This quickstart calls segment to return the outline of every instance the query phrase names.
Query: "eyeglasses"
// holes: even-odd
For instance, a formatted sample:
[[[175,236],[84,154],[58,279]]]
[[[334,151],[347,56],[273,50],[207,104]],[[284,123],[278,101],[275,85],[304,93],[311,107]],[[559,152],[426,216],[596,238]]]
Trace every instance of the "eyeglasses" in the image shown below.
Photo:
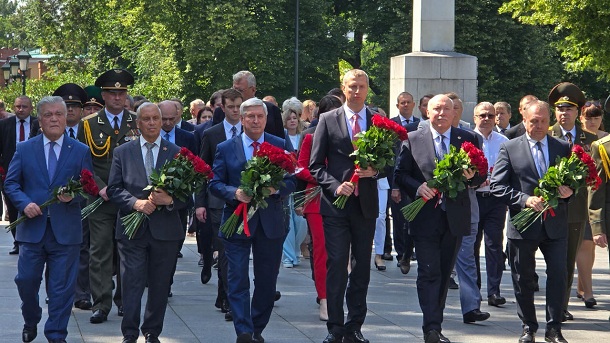
[[[485,114],[479,114],[475,115],[479,118],[484,119],[492,119],[496,117],[496,115],[495,114],[485,113],[487,114],[483,113]]]
[[[600,102],[596,101],[587,101],[583,107],[596,106],[594,107],[601,108],[601,106]]]

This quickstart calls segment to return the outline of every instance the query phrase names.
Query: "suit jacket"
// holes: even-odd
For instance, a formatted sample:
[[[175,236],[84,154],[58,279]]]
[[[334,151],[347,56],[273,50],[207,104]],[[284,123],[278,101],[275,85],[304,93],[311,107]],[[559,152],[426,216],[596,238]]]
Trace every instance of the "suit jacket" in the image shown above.
[[[589,193],[589,215],[592,233],[594,235],[604,234],[609,235],[608,225],[607,222],[610,218],[610,187],[608,183],[610,177],[603,165],[603,159],[607,162],[610,161],[608,154],[610,150],[610,136],[606,136],[594,142],[591,146],[591,154],[596,163],[597,171],[602,181],[598,189],[594,190],[592,188]],[[601,145],[605,150],[604,152],[600,151]]]
[[[181,120],[181,123],[179,128],[186,131],[191,132],[193,132],[195,128],[195,125],[185,120]]]
[[[218,144],[213,166],[214,177],[209,184],[212,194],[223,199],[226,204],[223,211],[222,223],[232,214],[239,203],[234,197],[241,182],[241,172],[245,169],[246,159],[242,141],[242,134]],[[287,175],[284,178],[284,183],[279,190],[279,194],[272,195],[266,199],[268,208],[258,210],[248,223],[252,237],[261,225],[266,238],[275,239],[285,237],[287,228],[287,214],[284,210],[284,198],[295,190],[295,177]],[[290,146],[284,139],[265,133],[264,141],[289,151]],[[231,239],[248,239],[244,233],[232,235]]]
[[[195,143],[194,135],[192,132],[181,129],[176,126],[175,133],[175,144],[180,147],[185,147],[191,151],[192,153],[197,154],[198,150]]]
[[[223,124],[219,123],[204,131],[202,138],[201,148],[199,156],[207,163],[213,167],[214,159],[217,147],[219,144],[227,140]],[[222,209],[226,202],[221,198],[214,196],[210,191],[206,183],[202,189],[195,197],[195,207],[202,207],[218,209]]]
[[[7,173],[9,165],[16,150],[16,142],[17,138],[16,136],[17,116],[13,116],[0,120],[0,164]],[[38,119],[30,116],[30,128],[29,137],[31,138],[37,135],[40,129]]]
[[[65,186],[70,178],[78,180],[82,169],[93,170],[91,158],[87,146],[65,135],[59,157],[55,174],[52,179],[49,179],[44,150],[43,135],[39,135],[29,140],[17,144],[16,151],[9,167],[5,185],[5,192],[13,204],[21,213],[29,203],[33,202],[39,205],[50,199],[53,195],[53,190],[61,186]],[[52,229],[58,243],[65,245],[80,244],[82,240],[81,211],[81,203],[78,196],[70,202],[53,204],[42,210],[43,214],[25,221],[17,227],[15,240],[20,242],[37,243],[43,239],[47,224],[47,219],[50,219]]]
[[[143,190],[148,184],[139,138],[115,149],[108,186],[107,193],[111,201],[119,207],[119,218],[134,212],[133,207],[137,199],[146,199],[150,193]],[[134,239],[142,238],[144,231],[149,230],[153,238],[164,241],[184,240],[184,233],[178,211],[186,207],[186,203],[174,197],[174,206],[161,206],[144,220],[142,225],[135,234]],[[177,145],[162,139],[154,169],[159,170],[165,162],[173,159],[180,149]],[[129,239],[123,234],[124,228],[119,219],[116,226],[115,236],[116,240]]]
[[[572,196],[571,200],[568,206],[568,223],[581,223],[585,222],[589,219],[588,214],[588,189],[585,188],[580,190]],[[575,127],[576,131],[576,137],[573,138],[573,143],[581,146],[587,153],[591,154],[591,144],[598,139],[597,135],[581,129],[577,124]],[[549,134],[553,137],[561,140],[565,140],[565,137],[563,136],[560,124],[558,123],[549,128]]]
[[[432,179],[434,170],[437,164],[434,143],[429,125],[425,125],[418,130],[408,133],[408,139],[402,143],[402,147],[395,170],[394,181],[412,199],[416,199],[417,190],[422,183]],[[471,201],[467,188],[459,193],[455,199],[444,198],[449,229],[454,236],[470,235],[471,217]],[[428,201],[415,218],[409,225],[410,235],[439,235],[438,229],[444,226],[441,206],[437,206],[436,201]],[[463,142],[468,141],[477,145],[476,137],[470,132],[459,128],[451,127],[450,145],[460,148]],[[476,187],[485,180],[485,176],[481,176],[477,172],[469,184]]]
[[[493,195],[499,198],[509,206],[511,218],[525,208],[527,197],[534,195],[534,189],[538,186],[539,176],[526,134],[502,143],[492,174],[490,187]],[[559,202],[558,208],[554,210],[555,216],[547,215],[544,224],[548,237],[552,239],[563,238],[567,236],[567,198]],[[543,220],[537,220],[525,232],[519,233],[509,220],[507,233],[507,237],[511,239],[539,239],[543,226]],[[555,165],[556,157],[569,157],[570,151],[568,143],[556,139],[547,135],[549,160],[549,166]]]
[[[509,139],[513,139],[520,136],[524,135],[526,131],[523,122],[522,122],[518,124],[514,126],[513,126],[506,131],[505,132],[505,136]]]
[[[377,182],[377,178],[363,178],[358,181],[359,197],[350,196],[344,209],[337,208],[333,203],[337,198],[335,194],[338,187],[345,181],[349,181],[355,171],[354,158],[350,156],[354,149],[347,126],[344,109],[342,107],[322,114],[316,129],[313,142],[309,170],[322,188],[323,194],[320,207],[320,214],[328,216],[348,217],[352,206],[359,206],[365,218],[377,218],[379,213]],[[372,126],[372,114],[367,107],[366,112],[367,128]],[[379,179],[384,177],[384,171],[380,171]]]
[[[402,125],[402,117],[399,113],[399,115],[391,118],[391,119],[400,125]],[[412,115],[410,119],[412,120],[412,122],[406,125],[417,123],[420,121],[420,118],[416,117],[417,116]],[[408,126],[404,126],[405,128]]]
[[[90,146],[90,150],[95,153],[92,157],[96,182],[100,190],[108,185],[110,170],[113,159],[113,153],[115,148],[125,143],[138,139],[140,133],[137,127],[136,120],[136,114],[126,110],[123,111],[123,115],[118,133],[116,134],[112,124],[109,121],[103,108],[94,116],[86,120],[90,128],[90,137],[84,132],[84,122],[79,125],[77,139],[82,142]],[[87,139],[91,139],[92,143],[99,147],[103,147],[110,136],[110,144],[108,152],[106,153],[91,146]]]
[[[267,122],[265,128],[265,132],[281,138],[285,138],[285,135],[282,117],[280,108],[269,102],[265,101],[264,102],[267,108],[268,115],[267,116]],[[215,109],[213,116],[213,125],[220,123],[224,120],[225,114],[221,108],[219,107]]]
[[[193,131],[195,144],[197,150],[196,155],[200,155],[201,150],[202,146],[202,138],[205,130],[206,130],[214,125],[213,120],[210,120],[206,122],[195,126],[195,130]]]

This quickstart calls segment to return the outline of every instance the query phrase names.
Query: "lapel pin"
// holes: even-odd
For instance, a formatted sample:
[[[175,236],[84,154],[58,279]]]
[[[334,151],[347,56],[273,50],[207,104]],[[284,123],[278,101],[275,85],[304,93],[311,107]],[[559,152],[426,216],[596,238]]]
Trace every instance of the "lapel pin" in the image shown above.
[[[119,130],[114,130],[114,134],[117,135],[119,134]]]
[[[459,139],[462,139],[461,136],[456,137]]]
[[[100,133],[99,137],[100,135],[100,138],[103,138],[103,133]]]
[[[163,151],[167,151],[167,147],[165,145],[163,148]]]

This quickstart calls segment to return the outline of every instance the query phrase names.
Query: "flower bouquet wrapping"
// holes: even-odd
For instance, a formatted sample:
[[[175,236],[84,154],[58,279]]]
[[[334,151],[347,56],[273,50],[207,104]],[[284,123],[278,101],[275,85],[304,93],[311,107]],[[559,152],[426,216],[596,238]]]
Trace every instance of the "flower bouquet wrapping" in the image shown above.
[[[239,188],[243,190],[245,194],[252,197],[251,203],[246,203],[240,202],[236,209],[231,215],[223,224],[220,230],[227,239],[237,232],[240,235],[243,231],[248,238],[251,235],[248,227],[248,222],[259,208],[266,208],[268,205],[265,199],[271,195],[269,188],[279,189],[283,184],[283,179],[286,174],[293,174],[298,171],[298,164],[294,154],[284,150],[269,143],[265,142],[260,145],[258,150],[254,152],[253,156],[247,163],[244,171],[241,172],[241,180]],[[240,219],[243,219],[241,224],[238,226]]]
[[[206,181],[212,178],[213,174],[210,166],[188,149],[183,147],[172,160],[166,161],[159,172],[153,170],[150,176],[151,184],[144,188],[145,191],[153,191],[159,189],[166,191],[169,195],[184,202],[195,192],[200,191]],[[120,218],[124,228],[124,233],[129,239],[133,238],[141,224],[147,216],[141,212],[135,211],[130,214]],[[157,210],[162,209],[158,205]]]
[[[427,182],[428,187],[436,189],[437,206],[442,200],[442,194],[451,199],[456,198],[458,193],[466,189],[466,183],[467,179],[464,175],[464,170],[471,169],[475,170],[482,176],[487,175],[488,169],[488,162],[484,155],[484,153],[473,144],[466,141],[462,145],[459,151],[453,146],[450,146],[450,152],[444,156],[444,158],[438,162],[433,172],[433,178]],[[401,209],[401,211],[407,221],[413,221],[414,219],[429,199],[421,197]]]
[[[372,116],[372,125],[367,131],[356,134],[354,143],[355,151],[349,156],[354,156],[356,169],[362,168],[366,169],[370,166],[377,170],[381,170],[387,166],[393,166],[395,157],[394,148],[397,138],[402,141],[407,139],[407,132],[405,128],[392,120],[377,114]],[[333,204],[339,208],[343,209],[349,197],[342,195],[337,198]],[[349,182],[357,186],[359,176],[354,172]]]
[[[81,171],[79,180],[69,179],[66,185],[54,189],[52,193],[52,197],[39,206],[41,210],[53,204],[59,203],[58,195],[68,195],[74,198],[78,196],[96,196],[99,191],[98,187],[93,178],[93,174],[88,169],[82,169]],[[6,228],[8,232],[14,229],[20,224],[28,219],[28,216],[23,215],[11,223]]]
[[[560,197],[558,187],[562,185],[569,186],[576,194],[582,187],[590,186],[594,189],[597,189],[601,183],[594,161],[584,150],[580,145],[573,145],[572,152],[569,157],[558,158],[554,166],[549,167],[543,178],[539,180],[539,184],[534,191],[534,195],[541,197],[544,201],[544,209],[540,212],[536,211],[532,208],[526,208],[511,218],[511,222],[519,232],[524,232],[537,220],[543,216],[546,218],[547,213],[554,217],[554,209],[558,206],[558,202]]]

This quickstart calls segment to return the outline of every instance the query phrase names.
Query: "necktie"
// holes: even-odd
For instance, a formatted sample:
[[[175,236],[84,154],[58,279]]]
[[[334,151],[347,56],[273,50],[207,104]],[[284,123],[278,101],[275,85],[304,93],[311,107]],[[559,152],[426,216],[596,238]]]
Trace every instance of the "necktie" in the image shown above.
[[[360,132],[361,130],[359,123],[359,118],[360,118],[358,114],[354,114],[352,117],[352,140],[357,139],[356,136],[356,134]]]
[[[153,153],[152,150],[156,145],[157,144],[153,143],[146,142],[145,145],[147,149],[146,155],[145,158],[145,165],[146,175],[149,181],[150,181],[150,176],[152,172],[154,165]]]
[[[235,126],[232,126],[231,131],[231,138],[235,137],[237,134],[237,130]]]
[[[505,133],[507,129],[505,128],[500,130],[501,134],[505,135]]]
[[[69,134],[70,138],[74,138],[73,139],[75,138],[74,132],[74,129],[72,128],[69,129]]]
[[[251,145],[253,148],[253,153],[256,153],[258,151],[260,144],[260,143],[256,141],[251,144]]]
[[[117,131],[119,130],[118,117],[116,116],[114,116],[113,120],[114,130]]]
[[[566,140],[569,144],[570,147],[574,146],[573,145],[573,137],[571,133],[572,132],[567,132],[565,135]]]
[[[439,135],[438,138],[438,145],[437,156],[438,160],[442,160],[444,156],[448,153],[447,148],[447,147],[444,140],[445,138],[445,136],[443,135]]]
[[[168,141],[170,141],[170,137],[169,133],[166,132],[164,136],[164,139]]]
[[[55,142],[51,141],[50,143],[49,141],[48,162],[48,170],[49,180],[52,180],[56,170],[57,164],[57,156],[54,150]]]
[[[538,170],[540,177],[543,177],[546,172],[548,168],[546,164],[545,158],[542,150],[542,146],[541,142],[537,142],[536,145],[536,157],[538,164]]]
[[[19,142],[21,142],[25,140],[25,129],[24,124],[25,120],[24,119],[20,119],[20,125],[19,138]]]

